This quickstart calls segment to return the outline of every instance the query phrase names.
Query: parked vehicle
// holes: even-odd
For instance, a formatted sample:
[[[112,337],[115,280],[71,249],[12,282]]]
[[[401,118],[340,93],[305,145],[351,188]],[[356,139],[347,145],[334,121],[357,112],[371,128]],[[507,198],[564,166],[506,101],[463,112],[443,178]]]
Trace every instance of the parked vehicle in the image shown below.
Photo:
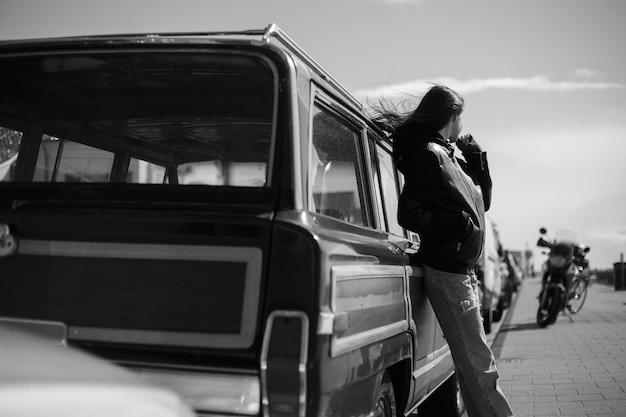
[[[479,291],[481,300],[483,321],[484,330],[486,334],[490,334],[492,330],[492,323],[501,319],[503,311],[498,308],[502,307],[500,301],[503,294],[503,271],[501,267],[501,260],[502,246],[497,233],[494,222],[486,215],[485,222],[486,220],[485,242],[482,253],[477,263],[476,273],[480,284]]]
[[[496,311],[501,314],[505,309],[509,308],[512,302],[514,293],[517,292],[523,277],[522,271],[512,253],[508,250],[504,250],[500,261],[502,281],[502,291],[497,310]]]
[[[67,347],[61,338],[64,333],[61,323],[9,320],[4,318],[0,327],[0,415],[8,417],[36,417],[47,416],[70,417],[110,417],[190,417],[195,414],[178,396],[169,390],[149,385],[135,374],[71,347]]]
[[[201,414],[241,416],[392,416],[435,407],[438,416],[459,415],[461,404],[450,351],[425,294],[420,267],[410,263],[420,241],[396,222],[398,193],[404,181],[393,165],[390,141],[370,120],[359,102],[274,24],[263,30],[195,34],[125,35],[0,42],[0,163],[4,163],[0,185],[0,223],[3,229],[0,256],[0,316],[30,321],[63,323],[67,343],[134,370],[148,381],[174,389]]]
[[[558,236],[552,240],[544,236],[548,231],[544,228],[540,228],[541,235],[536,246],[549,248],[548,258],[542,266],[542,286],[539,298],[539,305],[537,313],[537,325],[544,327],[555,322],[559,313],[565,311],[575,314],[580,310],[586,298],[587,286],[589,281],[588,262],[584,257],[589,251],[589,247],[583,247],[577,243],[575,238]]]

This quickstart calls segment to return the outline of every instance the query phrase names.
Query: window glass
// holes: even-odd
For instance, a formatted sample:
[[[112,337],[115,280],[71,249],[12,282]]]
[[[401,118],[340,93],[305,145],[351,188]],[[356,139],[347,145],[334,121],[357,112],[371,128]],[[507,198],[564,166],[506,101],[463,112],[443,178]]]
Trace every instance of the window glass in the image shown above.
[[[58,182],[105,182],[109,180],[114,159],[114,153],[73,141],[60,139],[49,135],[43,135],[38,155],[33,181]]]
[[[275,101],[278,94],[277,72],[266,58],[253,54],[227,54],[208,50],[201,53],[178,51],[100,53],[96,52],[62,55],[34,55],[18,58],[0,58],[0,121],[28,126],[22,139],[21,133],[5,129],[0,130],[0,181],[11,181],[20,140],[33,141],[20,145],[34,154],[21,158],[18,172],[29,173],[34,168],[33,182],[107,182],[111,180],[113,166],[115,182],[124,181],[136,184],[167,184],[172,185],[200,184],[216,186],[267,187],[270,156],[277,117]],[[124,167],[118,163],[130,159],[131,163]],[[165,180],[165,171],[172,181]]]
[[[22,136],[22,132],[17,131],[0,126],[0,181],[13,181],[14,175],[15,167],[20,147]]]
[[[406,230],[407,236],[408,234],[409,239],[418,244],[421,242],[420,238],[418,234],[409,230]],[[402,190],[404,187],[405,181],[404,176],[401,172],[396,170],[396,174],[398,178],[399,185],[399,189]]]
[[[71,141],[64,141],[62,154],[59,162],[59,166],[56,181],[59,182],[106,182],[109,180],[114,159],[114,154],[107,151]]]
[[[388,231],[397,235],[404,236],[403,228],[399,225],[397,220],[398,200],[399,196],[396,182],[395,169],[392,160],[391,154],[379,145],[376,145],[380,175],[383,199],[387,221]]]
[[[351,127],[336,115],[316,105],[313,111],[312,127],[313,131],[312,143],[311,170],[313,189],[313,209],[318,213],[340,219],[357,225],[368,225],[365,209],[365,194],[357,144],[359,137],[358,131]]]
[[[212,161],[190,163],[179,165],[177,171],[179,184],[199,184],[219,186],[229,185],[230,186],[247,186],[256,187],[263,186],[265,182],[266,163],[245,163],[214,160]]]
[[[127,175],[127,183],[148,184],[162,184],[166,183],[166,171],[165,167],[143,160],[131,157]]]
[[[33,179],[34,182],[51,182],[53,181],[56,162],[59,151],[61,140],[55,137],[48,135],[43,135],[38,152],[36,164]]]

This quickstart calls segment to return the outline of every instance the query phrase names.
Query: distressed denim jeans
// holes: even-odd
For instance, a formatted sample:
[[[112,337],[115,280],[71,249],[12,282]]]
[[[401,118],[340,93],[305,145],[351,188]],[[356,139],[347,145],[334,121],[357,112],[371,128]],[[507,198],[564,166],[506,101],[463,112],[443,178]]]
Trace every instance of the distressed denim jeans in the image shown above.
[[[466,409],[469,417],[505,417],[514,416],[511,408],[498,383],[499,376],[494,355],[487,343],[482,321],[480,302],[477,289],[477,281],[475,275],[469,275],[443,272],[424,265],[425,284],[426,292],[437,317],[451,352]]]

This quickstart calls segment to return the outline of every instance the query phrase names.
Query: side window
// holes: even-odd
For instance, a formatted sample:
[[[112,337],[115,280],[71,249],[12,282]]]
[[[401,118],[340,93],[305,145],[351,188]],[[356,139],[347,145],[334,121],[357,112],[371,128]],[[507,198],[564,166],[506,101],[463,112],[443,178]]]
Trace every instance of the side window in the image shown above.
[[[36,166],[33,178],[33,182],[107,182],[110,176],[114,159],[114,153],[73,141],[58,138],[43,134],[37,158]]]
[[[0,182],[5,181],[12,181],[14,177],[14,172],[23,134],[21,132],[13,130],[0,126]]]
[[[224,161],[220,160],[212,160],[214,161],[193,162],[181,164],[177,167],[178,181],[179,184],[198,184],[220,186],[241,186],[264,187],[266,180],[266,172],[267,168],[265,163]]]
[[[418,244],[421,242],[420,238],[418,234],[409,230],[406,230],[407,233],[410,240]],[[404,175],[400,172],[396,170],[397,175],[400,188],[400,190],[402,190],[404,186],[405,182]]]
[[[128,169],[126,182],[140,184],[163,184],[167,182],[165,167],[143,160],[131,157]]]
[[[395,170],[393,163],[391,154],[379,145],[376,145],[382,192],[383,202],[385,210],[389,232],[401,236],[405,235],[403,229],[398,223],[397,218],[398,201],[399,195],[396,181]]]
[[[312,148],[310,166],[311,178],[313,186],[313,209],[319,213],[359,225],[369,225],[366,214],[365,191],[357,144],[360,136],[358,130],[342,120],[339,116],[315,104],[313,112],[312,127]]]

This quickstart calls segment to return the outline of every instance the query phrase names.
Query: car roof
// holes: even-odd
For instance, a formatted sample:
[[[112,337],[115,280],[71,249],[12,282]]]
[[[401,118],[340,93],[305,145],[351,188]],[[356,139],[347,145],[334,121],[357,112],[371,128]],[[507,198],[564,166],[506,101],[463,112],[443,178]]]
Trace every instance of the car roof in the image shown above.
[[[0,41],[0,50],[10,47],[23,47],[34,44],[43,45],[56,45],[69,42],[81,44],[83,47],[104,41],[110,44],[121,43],[128,43],[145,44],[152,43],[156,44],[174,41],[178,43],[194,43],[198,42],[227,44],[246,43],[251,45],[270,44],[294,54],[336,90],[354,106],[361,110],[363,107],[361,102],[348,91],[318,63],[274,23],[270,23],[265,29],[258,29],[234,31],[196,32],[133,33],[47,38],[9,40]]]

